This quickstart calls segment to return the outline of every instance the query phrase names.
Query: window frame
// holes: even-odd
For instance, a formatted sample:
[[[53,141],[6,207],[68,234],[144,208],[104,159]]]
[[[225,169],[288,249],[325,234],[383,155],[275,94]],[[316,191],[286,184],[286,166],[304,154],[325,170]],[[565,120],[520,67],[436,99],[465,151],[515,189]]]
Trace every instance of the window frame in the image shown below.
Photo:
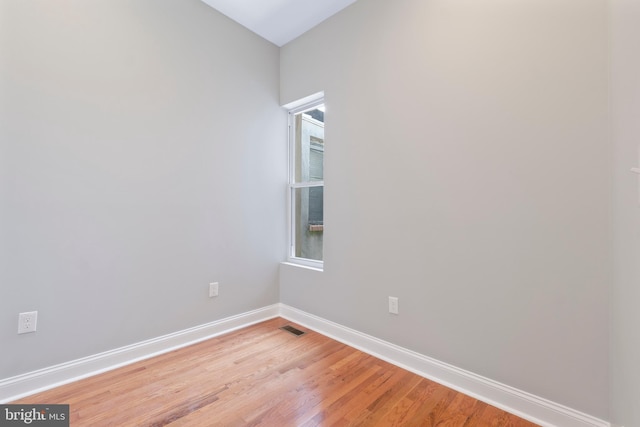
[[[312,110],[321,105],[325,104],[324,93],[321,93],[314,96],[305,98],[304,100],[288,108],[288,165],[287,206],[288,242],[287,261],[290,263],[314,268],[322,271],[324,267],[324,241],[323,244],[323,260],[317,260],[306,258],[296,256],[296,232],[295,195],[296,190],[303,188],[324,187],[324,178],[320,181],[296,182],[295,178],[296,170],[297,153],[296,148],[296,136],[295,119],[296,115]],[[324,199],[323,201],[323,211],[324,209]]]

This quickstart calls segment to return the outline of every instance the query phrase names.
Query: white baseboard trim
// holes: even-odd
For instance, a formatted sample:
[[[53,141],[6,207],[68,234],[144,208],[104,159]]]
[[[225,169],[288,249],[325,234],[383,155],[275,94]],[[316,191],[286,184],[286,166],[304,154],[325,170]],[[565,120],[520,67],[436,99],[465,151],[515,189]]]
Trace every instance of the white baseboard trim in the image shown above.
[[[10,402],[32,394],[36,393],[152,357],[209,339],[213,337],[279,316],[279,304],[270,306],[226,318],[138,343],[28,373],[5,379],[0,380],[0,404]]]
[[[155,356],[202,341],[257,323],[280,316],[391,363],[545,427],[613,427],[610,423],[561,405],[412,351],[283,304],[270,306],[116,349],[9,378],[0,380],[0,404],[11,402],[20,398]]]
[[[545,427],[612,427],[605,421],[553,402],[453,366],[346,327],[280,303],[280,313],[282,317],[391,363],[518,416]]]

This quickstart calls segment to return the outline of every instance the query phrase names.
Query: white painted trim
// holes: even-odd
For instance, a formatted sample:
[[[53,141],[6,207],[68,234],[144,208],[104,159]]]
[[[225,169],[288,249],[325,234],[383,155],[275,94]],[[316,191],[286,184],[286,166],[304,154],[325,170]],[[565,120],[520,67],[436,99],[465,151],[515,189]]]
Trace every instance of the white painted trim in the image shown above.
[[[0,380],[0,404],[10,402],[23,397],[104,372],[199,342],[257,323],[279,316],[279,304],[270,306],[226,318],[209,323],[116,349],[9,378]]]
[[[199,342],[257,323],[280,316],[386,361],[545,427],[613,427],[610,423],[567,407],[445,363],[283,304],[277,304],[240,314],[199,326],[120,348],[6,379],[0,380],[0,405],[23,397],[152,357]]]
[[[295,189],[299,189],[316,187],[320,187],[324,186],[324,181],[309,181],[311,182],[298,183],[294,183],[290,184],[290,188]]]
[[[612,427],[609,423],[584,413],[500,383],[379,339],[286,305],[280,304],[280,316],[287,319],[400,367],[432,380],[544,427]]]
[[[317,261],[309,259],[290,256],[283,264],[291,266],[299,267],[308,269],[320,272],[323,272],[324,268],[324,265],[322,261]]]
[[[288,232],[287,237],[288,243],[287,262],[294,264],[298,264],[307,266],[322,270],[324,266],[323,260],[315,260],[295,257],[295,246],[297,242],[295,241],[296,229],[296,217],[294,212],[295,192],[296,189],[324,186],[324,181],[318,181],[299,183],[295,182],[295,159],[297,158],[295,138],[296,131],[295,120],[296,115],[312,109],[325,103],[324,91],[322,91],[285,105],[288,110],[288,181],[287,204],[287,216]]]
[[[286,261],[288,262],[282,262],[279,264],[286,266],[290,266],[290,267],[306,269],[306,270],[318,272],[322,273],[323,269],[321,268],[296,262],[292,262]],[[299,260],[298,258],[294,258],[295,260]]]
[[[293,112],[297,112],[305,109],[317,103],[318,100],[324,99],[325,95],[324,91],[321,91],[283,105],[284,108]]]

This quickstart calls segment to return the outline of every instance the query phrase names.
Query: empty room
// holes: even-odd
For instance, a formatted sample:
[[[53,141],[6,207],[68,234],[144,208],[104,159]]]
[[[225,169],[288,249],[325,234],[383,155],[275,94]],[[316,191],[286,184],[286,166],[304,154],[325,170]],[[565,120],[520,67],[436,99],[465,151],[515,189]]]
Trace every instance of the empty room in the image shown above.
[[[640,427],[640,309],[640,185],[640,0],[0,0],[0,425],[145,426],[311,426],[358,425]]]

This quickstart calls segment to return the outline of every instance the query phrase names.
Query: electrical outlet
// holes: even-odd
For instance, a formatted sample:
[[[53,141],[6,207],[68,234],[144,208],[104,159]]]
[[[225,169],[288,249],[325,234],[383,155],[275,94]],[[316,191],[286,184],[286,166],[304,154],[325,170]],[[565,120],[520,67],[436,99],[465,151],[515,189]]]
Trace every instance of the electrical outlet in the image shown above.
[[[36,331],[37,321],[37,310],[32,312],[27,312],[19,313],[18,334],[22,334],[34,332]]]
[[[388,300],[389,306],[389,313],[394,314],[399,314],[398,308],[399,310],[398,303],[398,298],[396,297],[392,297],[390,296]]]
[[[209,296],[210,298],[219,296],[218,295],[219,288],[219,284],[218,282],[214,282],[209,284]]]

